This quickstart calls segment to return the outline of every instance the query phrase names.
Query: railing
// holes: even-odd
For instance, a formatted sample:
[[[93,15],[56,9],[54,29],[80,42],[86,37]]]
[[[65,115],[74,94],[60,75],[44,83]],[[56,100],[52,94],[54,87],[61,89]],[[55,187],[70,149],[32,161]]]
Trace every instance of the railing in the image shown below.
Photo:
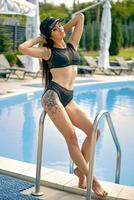
[[[97,130],[98,124],[103,115],[104,116],[105,116],[107,120],[109,128],[111,133],[116,147],[117,153],[116,166],[115,183],[119,183],[120,177],[121,158],[121,150],[117,136],[113,125],[111,117],[108,111],[102,110],[96,117],[93,124],[92,139],[91,145],[91,149],[89,161],[89,167],[88,180],[87,187],[86,200],[91,200],[91,191],[92,187],[93,173],[94,160],[95,154],[96,139],[97,135]]]
[[[86,200],[91,200],[92,178],[93,180],[93,168],[94,164],[95,148],[98,124],[103,115],[104,116],[105,116],[107,120],[112,136],[117,150],[116,170],[115,179],[115,183],[119,183],[120,177],[121,156],[121,149],[119,143],[112,121],[110,114],[106,111],[101,111],[96,117],[93,124],[92,139],[91,146],[91,150],[89,162],[89,167],[88,182],[87,187]],[[44,194],[41,192],[40,191],[40,183],[41,173],[42,155],[43,136],[44,126],[44,121],[46,114],[44,111],[41,114],[39,122],[39,126],[38,141],[37,157],[36,172],[36,179],[35,188],[35,192],[32,192],[32,195],[36,196],[40,196]],[[69,170],[71,174],[73,171],[73,163],[70,159],[70,166]]]
[[[32,195],[37,196],[42,196],[43,194],[44,193],[40,192],[40,185],[41,171],[42,157],[42,153],[43,139],[44,123],[45,115],[46,117],[46,112],[43,111],[41,114],[39,122],[39,128],[38,139],[38,143],[37,156],[36,171],[36,179],[35,188],[35,192],[32,192]]]

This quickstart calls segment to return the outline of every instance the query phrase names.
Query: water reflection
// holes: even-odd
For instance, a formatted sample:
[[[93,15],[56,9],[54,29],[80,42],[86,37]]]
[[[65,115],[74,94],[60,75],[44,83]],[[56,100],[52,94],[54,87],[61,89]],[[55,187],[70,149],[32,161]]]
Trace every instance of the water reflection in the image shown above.
[[[24,119],[22,133],[22,139],[23,143],[22,144],[23,160],[26,162],[34,162],[32,161],[36,158],[33,158],[34,151],[35,153],[36,140],[35,136],[37,132],[35,124],[34,110],[36,103],[36,101],[29,101],[23,104],[23,111]]]

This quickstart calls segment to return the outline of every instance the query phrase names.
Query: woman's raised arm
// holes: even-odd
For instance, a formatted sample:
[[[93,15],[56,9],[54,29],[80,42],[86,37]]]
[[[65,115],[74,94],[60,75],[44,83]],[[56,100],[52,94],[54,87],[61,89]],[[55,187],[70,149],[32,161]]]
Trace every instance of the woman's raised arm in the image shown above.
[[[75,48],[77,48],[79,44],[79,40],[80,41],[83,30],[84,20],[84,16],[81,12],[80,14],[75,15],[71,20],[64,25],[64,28],[65,32],[70,29],[74,27],[73,31],[71,35],[68,40],[68,42],[72,43]]]
[[[21,53],[31,56],[39,58],[42,58],[46,60],[50,57],[50,49],[46,47],[36,47],[34,46],[38,44],[42,44],[46,43],[46,41],[44,37],[40,36],[39,37],[33,38],[30,39],[21,44],[20,44],[18,48]]]

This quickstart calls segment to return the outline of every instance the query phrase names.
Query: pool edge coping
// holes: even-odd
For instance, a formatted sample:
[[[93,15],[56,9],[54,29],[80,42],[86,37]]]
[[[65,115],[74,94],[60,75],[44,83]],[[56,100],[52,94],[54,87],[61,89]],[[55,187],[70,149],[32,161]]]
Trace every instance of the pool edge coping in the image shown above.
[[[43,87],[38,88],[36,87],[34,88],[28,88],[27,90],[23,89],[22,88],[19,92],[19,89],[12,89],[7,91],[7,93],[3,94],[0,95],[0,100],[3,100],[5,98],[11,97],[23,94],[25,94],[33,92],[37,92],[43,90]],[[134,80],[113,80],[109,81],[105,81],[89,82],[84,82],[86,83],[82,82],[81,83],[77,82],[79,83],[76,82],[74,86],[75,87],[77,88],[79,86],[86,86],[88,85],[93,86],[98,85],[96,86],[101,85],[105,86],[103,85],[108,84],[113,84],[125,82],[133,82],[134,84]]]
[[[42,167],[41,184],[43,186],[45,186],[57,189],[64,191],[73,193],[79,195],[85,196],[86,194],[86,190],[81,189],[77,187],[77,181],[78,181],[75,175],[71,174],[61,171],[44,167]],[[35,179],[36,165],[8,158],[0,156],[0,174],[8,175],[11,176],[35,183]],[[100,181],[102,185],[109,193],[108,197],[105,199],[110,200],[130,200],[134,199],[134,187],[132,186],[121,185],[106,181]],[[96,197],[92,191],[92,198]],[[59,177],[60,175],[60,179],[58,179]]]

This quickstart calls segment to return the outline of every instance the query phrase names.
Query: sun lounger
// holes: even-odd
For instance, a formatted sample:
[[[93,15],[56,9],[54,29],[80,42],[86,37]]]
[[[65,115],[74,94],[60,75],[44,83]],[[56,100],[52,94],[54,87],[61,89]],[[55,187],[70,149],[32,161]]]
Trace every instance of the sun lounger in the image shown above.
[[[7,81],[9,79],[11,72],[10,70],[6,70],[2,69],[4,70],[0,69],[0,77]]]
[[[91,68],[90,66],[84,65],[79,65],[78,68],[78,73],[83,74],[90,73],[88,74],[93,74],[95,70],[96,69]]]
[[[126,72],[130,74],[132,71],[132,66],[128,64],[124,58],[122,57],[116,57],[116,60],[122,69],[122,71]]]
[[[87,63],[90,67],[92,69],[95,71],[98,67],[97,63],[93,57],[89,56],[84,56],[85,59]]]
[[[132,59],[132,66],[134,66],[134,57],[130,58]]]
[[[10,75],[12,74],[16,75],[19,79],[22,79],[18,73],[16,72],[23,72],[24,74],[25,69],[24,69],[20,67],[14,66],[16,67],[11,67],[9,63],[4,54],[0,54],[0,69],[3,70],[9,70],[11,72]]]
[[[17,55],[18,59],[19,59],[23,66],[24,67],[19,67],[15,66],[11,67],[8,61],[4,55],[5,54],[0,54],[0,69],[5,70],[10,70],[11,72],[10,76],[12,74],[16,75],[19,79],[24,79],[26,75],[28,75],[32,77],[32,78],[36,78],[38,76],[39,72],[32,72],[29,70],[27,70],[25,64],[24,59],[25,55]],[[22,73],[17,73],[20,72]]]
[[[115,74],[116,75],[120,75],[122,71],[122,68],[119,66],[110,66],[106,69],[98,67],[97,61],[92,57],[90,56],[84,56],[84,57],[89,65],[89,66],[95,70],[98,69],[106,75],[110,75],[111,73],[111,72]]]
[[[109,74],[108,75],[112,74],[111,73],[111,72],[116,75],[120,75],[121,74],[123,70],[122,67],[121,67],[116,64],[114,65],[110,65],[107,70]]]
[[[132,62],[131,64],[132,70],[133,72],[134,70],[134,57],[131,58]]]
[[[35,78],[37,78],[39,73],[40,73],[40,70],[36,72],[33,72],[27,69],[27,65],[25,59],[26,59],[26,55],[17,55],[17,57],[23,65],[25,70],[23,76],[23,80],[24,78],[27,74],[32,77]]]

